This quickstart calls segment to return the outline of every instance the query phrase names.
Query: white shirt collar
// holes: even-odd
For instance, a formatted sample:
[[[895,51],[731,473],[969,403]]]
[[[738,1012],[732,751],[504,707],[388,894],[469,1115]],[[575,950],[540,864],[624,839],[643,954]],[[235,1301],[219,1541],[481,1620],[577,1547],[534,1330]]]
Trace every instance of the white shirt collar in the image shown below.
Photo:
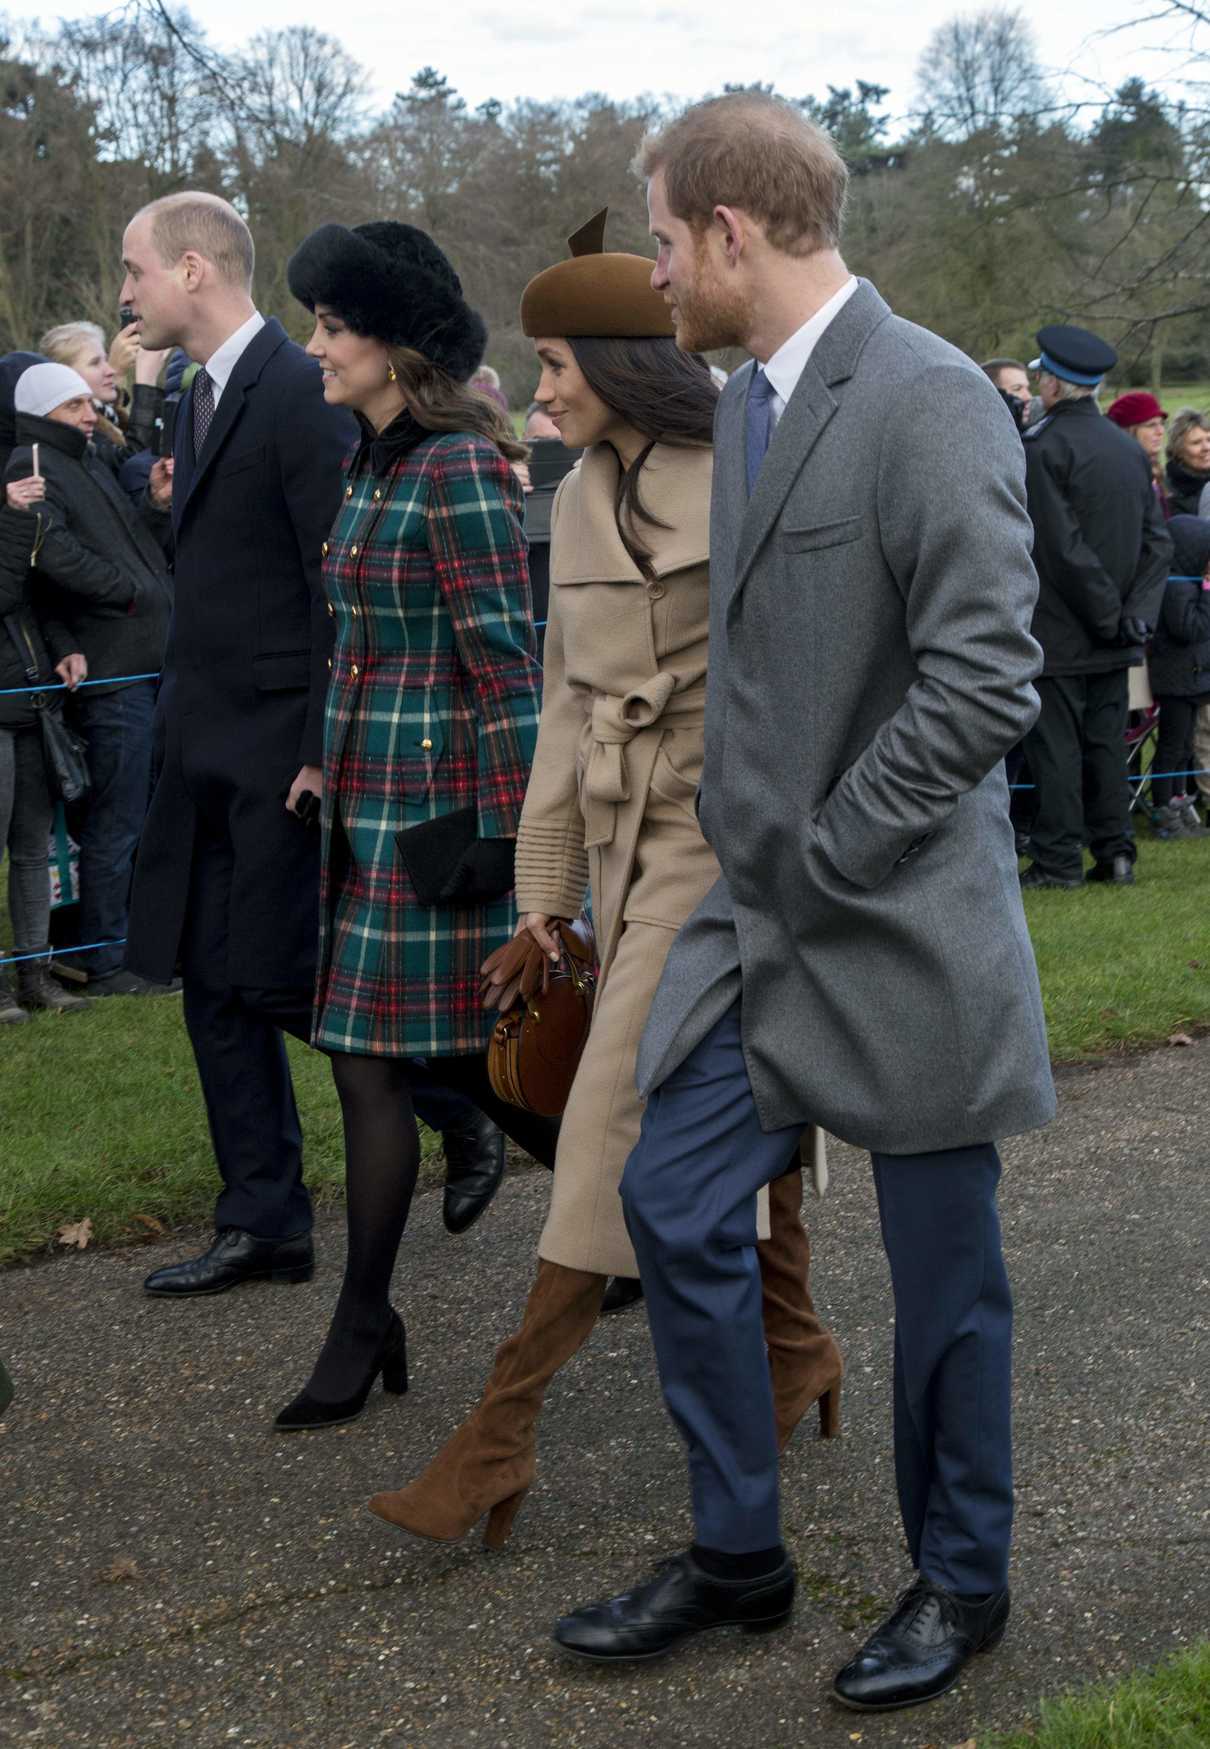
[[[771,404],[774,422],[779,419],[789,401],[816,346],[828,327],[859,286],[857,279],[851,275],[847,282],[824,305],[784,342],[763,367],[774,391]]]
[[[252,316],[223,342],[206,362],[204,367],[213,384],[216,405],[238,361],[256,335],[265,324],[265,319],[258,311],[254,311]]]

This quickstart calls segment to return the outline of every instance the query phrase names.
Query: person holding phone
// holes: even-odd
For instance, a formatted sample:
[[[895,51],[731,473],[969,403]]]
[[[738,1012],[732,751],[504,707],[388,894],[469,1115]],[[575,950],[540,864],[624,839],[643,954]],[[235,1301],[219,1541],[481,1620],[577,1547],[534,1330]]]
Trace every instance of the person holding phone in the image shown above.
[[[147,994],[153,987],[124,969],[129,894],[135,851],[145,816],[151,780],[152,717],[172,606],[171,582],[162,548],[147,519],[137,513],[94,444],[99,417],[88,381],[64,363],[43,362],[26,369],[15,386],[17,445],[9,458],[8,477],[45,518],[34,577],[34,605],[53,643],[70,651],[58,672],[75,692],[73,715],[88,745],[89,787],[74,831],[80,846],[79,940],[97,949],[62,961],[69,971],[86,978],[90,995]]]
[[[32,1010],[75,1011],[88,1005],[81,997],[69,994],[47,975],[50,898],[47,871],[47,846],[53,818],[53,798],[48,781],[38,709],[28,689],[31,669],[53,687],[55,671],[69,685],[69,675],[87,670],[83,653],[55,640],[50,650],[31,605],[32,562],[47,527],[44,512],[45,482],[35,475],[11,482],[0,505],[0,865],[7,859],[7,884],[17,988],[15,995],[4,966],[0,966],[0,1025],[25,1022]],[[0,379],[0,401],[6,391]]]

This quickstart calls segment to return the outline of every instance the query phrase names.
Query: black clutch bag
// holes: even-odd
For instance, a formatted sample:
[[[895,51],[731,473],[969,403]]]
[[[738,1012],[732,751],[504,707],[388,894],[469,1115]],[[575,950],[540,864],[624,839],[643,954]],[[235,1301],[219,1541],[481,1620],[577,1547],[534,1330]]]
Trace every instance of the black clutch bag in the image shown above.
[[[420,903],[427,905],[473,906],[490,902],[509,892],[514,885],[515,843],[513,839],[482,839],[477,836],[478,816],[474,806],[446,813],[395,835],[399,857]]]

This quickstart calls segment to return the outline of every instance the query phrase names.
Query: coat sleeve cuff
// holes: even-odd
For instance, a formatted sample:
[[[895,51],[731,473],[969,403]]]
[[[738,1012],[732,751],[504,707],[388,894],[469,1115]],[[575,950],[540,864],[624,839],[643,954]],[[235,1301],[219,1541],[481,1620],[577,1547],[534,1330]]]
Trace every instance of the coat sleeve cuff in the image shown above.
[[[582,910],[588,885],[588,857],[584,847],[582,822],[578,819],[563,826],[523,822],[518,836],[516,859],[516,901],[520,912],[538,912],[554,916],[574,917]]]

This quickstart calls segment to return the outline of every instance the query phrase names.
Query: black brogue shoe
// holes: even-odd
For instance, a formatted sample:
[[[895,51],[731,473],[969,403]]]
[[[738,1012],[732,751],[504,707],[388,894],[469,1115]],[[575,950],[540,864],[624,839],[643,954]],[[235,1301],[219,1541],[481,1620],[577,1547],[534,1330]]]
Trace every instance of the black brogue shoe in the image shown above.
[[[1010,1593],[1006,1590],[978,1600],[966,1599],[919,1576],[888,1617],[851,1661],[836,1676],[833,1686],[834,1697],[848,1708],[860,1711],[888,1711],[930,1701],[953,1687],[972,1654],[991,1651],[1002,1638],[1009,1615]]]
[[[728,1581],[711,1576],[686,1552],[661,1563],[654,1578],[613,1599],[577,1610],[558,1621],[552,1638],[563,1650],[578,1657],[599,1662],[642,1661],[662,1657],[684,1640],[704,1631],[732,1626],[755,1633],[783,1626],[792,1613],[796,1571],[788,1556],[775,1571],[755,1578]]]

